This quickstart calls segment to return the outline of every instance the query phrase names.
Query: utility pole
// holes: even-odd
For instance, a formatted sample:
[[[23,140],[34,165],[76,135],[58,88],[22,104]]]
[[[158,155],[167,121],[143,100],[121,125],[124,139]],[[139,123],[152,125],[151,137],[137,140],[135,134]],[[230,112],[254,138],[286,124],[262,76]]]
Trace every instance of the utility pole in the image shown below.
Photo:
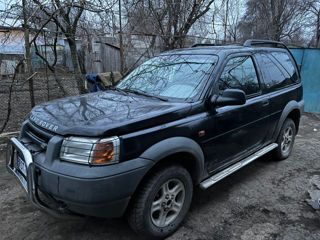
[[[226,3],[226,9],[225,16],[224,31],[224,43],[226,43],[227,39],[227,31],[228,21],[229,5],[229,0],[227,0]]]
[[[120,33],[119,37],[120,43],[120,73],[123,74],[124,72],[124,63],[123,46],[122,29],[122,25],[121,8],[121,0],[119,0],[119,24],[120,30],[119,35]]]
[[[27,17],[26,8],[26,0],[22,0],[23,14],[24,23],[23,26],[24,31],[25,47],[26,56],[27,72],[27,77],[29,85],[29,91],[30,97],[31,107],[34,107],[35,106],[35,102],[33,84],[33,77],[32,79],[33,72],[31,60],[30,46],[29,39],[29,26],[27,22],[28,21]]]

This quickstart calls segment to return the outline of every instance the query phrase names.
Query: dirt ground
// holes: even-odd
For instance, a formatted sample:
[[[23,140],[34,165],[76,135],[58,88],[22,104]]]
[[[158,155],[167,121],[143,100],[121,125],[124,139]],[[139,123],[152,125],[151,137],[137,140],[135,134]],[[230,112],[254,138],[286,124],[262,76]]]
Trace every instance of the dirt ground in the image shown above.
[[[305,200],[309,198],[308,191],[316,189],[312,182],[320,180],[320,116],[307,114],[303,116],[300,130],[297,136],[292,156],[288,159],[281,162],[273,161],[271,156],[267,155],[254,162],[205,191],[196,188],[193,200],[189,214],[178,231],[168,239],[232,239],[236,240],[259,239],[282,239],[287,240],[320,239],[320,210],[315,210],[308,205]],[[62,220],[56,219],[34,208],[29,202],[22,189],[5,168],[4,152],[0,157],[0,239],[78,239],[141,239],[129,227],[124,219],[113,219],[109,220],[94,218],[86,218],[79,220]]]

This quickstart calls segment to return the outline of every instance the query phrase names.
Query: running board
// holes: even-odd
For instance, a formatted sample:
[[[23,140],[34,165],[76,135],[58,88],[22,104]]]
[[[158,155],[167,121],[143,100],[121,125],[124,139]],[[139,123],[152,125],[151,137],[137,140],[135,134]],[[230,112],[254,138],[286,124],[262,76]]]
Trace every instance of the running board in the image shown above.
[[[277,143],[273,143],[269,145],[260,150],[246,158],[240,161],[218,173],[201,182],[200,184],[200,188],[202,189],[206,189],[224,178],[240,169],[260,157],[269,152],[279,146],[278,145]]]

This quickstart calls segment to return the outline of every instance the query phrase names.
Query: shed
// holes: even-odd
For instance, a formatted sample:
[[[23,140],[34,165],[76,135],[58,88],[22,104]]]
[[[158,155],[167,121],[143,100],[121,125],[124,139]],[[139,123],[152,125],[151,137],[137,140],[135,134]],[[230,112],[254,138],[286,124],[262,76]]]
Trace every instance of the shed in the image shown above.
[[[119,47],[107,42],[99,41],[95,41],[93,44],[92,52],[90,53],[88,52],[85,56],[85,64],[86,72],[89,73],[116,72],[120,72],[120,49]]]

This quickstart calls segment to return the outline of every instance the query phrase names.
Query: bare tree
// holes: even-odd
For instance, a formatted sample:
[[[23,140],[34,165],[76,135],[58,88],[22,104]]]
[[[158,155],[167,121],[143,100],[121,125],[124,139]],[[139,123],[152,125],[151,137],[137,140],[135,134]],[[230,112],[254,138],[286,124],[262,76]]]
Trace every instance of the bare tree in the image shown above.
[[[59,29],[65,36],[69,46],[70,50],[73,68],[78,88],[80,93],[84,93],[86,92],[79,62],[77,51],[77,46],[76,42],[78,27],[83,13],[87,12],[96,13],[100,13],[109,9],[114,5],[115,0],[111,1],[107,1],[93,0],[89,1],[83,0],[70,0],[66,1],[58,0],[53,0],[47,5],[47,1],[37,0],[33,0],[34,3],[40,7],[41,11],[57,25]]]
[[[26,7],[26,0],[22,0],[23,21],[23,22],[25,45],[25,52],[27,68],[27,76],[29,80],[29,89],[30,97],[31,107],[34,107],[35,106],[35,102],[33,84],[33,78],[31,77],[33,74],[33,70],[31,60],[31,56],[29,38],[29,28],[27,12]]]
[[[194,23],[208,12],[214,0],[188,0],[184,1],[178,0],[142,0],[128,1],[125,3],[130,5],[130,11],[128,14],[128,20],[130,24],[132,32],[159,36],[164,44],[164,50],[173,49],[179,47],[183,47],[185,44],[186,37]]]
[[[307,27],[311,27],[313,30],[314,28],[314,45],[317,49],[318,48],[320,47],[320,0],[310,0],[306,2],[308,7],[308,12],[310,17],[309,26]]]
[[[5,7],[5,9],[1,11],[1,15],[0,17],[3,22],[8,29],[6,34],[2,34],[1,39],[1,44],[4,46],[13,42],[20,43],[23,47],[22,39],[19,34],[14,34],[12,30],[19,29],[19,27],[23,27],[23,31],[24,49],[26,61],[27,69],[27,76],[29,88],[29,92],[31,107],[35,107],[35,101],[33,85],[33,70],[31,62],[30,44],[29,40],[30,36],[30,28],[29,21],[30,13],[27,7],[28,3],[27,0],[20,1],[9,1]],[[18,35],[14,37],[13,35]]]
[[[44,13],[54,22],[65,35],[70,48],[71,57],[75,76],[79,92],[84,93],[86,92],[83,81],[80,68],[77,52],[76,40],[76,36],[77,26],[80,18],[84,10],[85,1],[63,1],[57,0],[51,1],[50,7],[46,6],[44,3],[39,0],[33,0],[35,4],[37,4]]]
[[[13,77],[12,78],[11,82],[8,88],[8,93],[7,108],[7,112],[5,117],[4,122],[0,129],[0,133],[4,133],[3,132],[8,124],[11,115],[12,107],[11,102],[12,104],[12,96],[13,88],[17,73],[19,72],[19,68],[24,64],[25,59],[21,59],[15,68]]]
[[[228,26],[227,30],[229,34],[230,38],[231,41],[236,42],[238,41],[239,34],[238,31],[238,25],[240,21],[241,15],[240,16],[241,12],[242,2],[240,1],[234,0],[230,0],[228,10],[229,8],[228,21]]]
[[[242,20],[239,24],[239,29],[241,32],[243,38],[264,38],[271,39],[279,41],[285,39],[289,40],[293,38],[294,35],[300,31],[301,25],[302,27],[304,22],[303,19],[305,18],[307,9],[303,0],[248,0],[246,4],[247,9],[245,14]]]
[[[56,82],[61,90],[64,96],[72,95],[74,93],[69,91],[70,89],[64,87],[63,83],[59,77],[57,76],[56,67],[57,62],[58,58],[57,50],[58,30],[57,28],[51,43],[49,42],[47,43],[48,40],[45,31],[43,31],[43,38],[45,42],[44,46],[45,50],[44,55],[39,49],[36,41],[33,42],[35,47],[35,52],[37,56],[38,56],[45,62],[46,68],[48,68],[52,73]],[[50,62],[48,59],[47,51],[47,46],[51,45],[51,50],[53,53],[53,61]]]
[[[243,4],[241,1],[233,0],[223,0],[219,3],[215,3],[213,8],[212,17],[213,33],[215,37],[219,39],[223,39],[223,43],[230,42],[237,42],[239,36],[238,29],[238,25],[241,17],[240,14],[241,8]],[[223,38],[219,35],[223,34]]]

